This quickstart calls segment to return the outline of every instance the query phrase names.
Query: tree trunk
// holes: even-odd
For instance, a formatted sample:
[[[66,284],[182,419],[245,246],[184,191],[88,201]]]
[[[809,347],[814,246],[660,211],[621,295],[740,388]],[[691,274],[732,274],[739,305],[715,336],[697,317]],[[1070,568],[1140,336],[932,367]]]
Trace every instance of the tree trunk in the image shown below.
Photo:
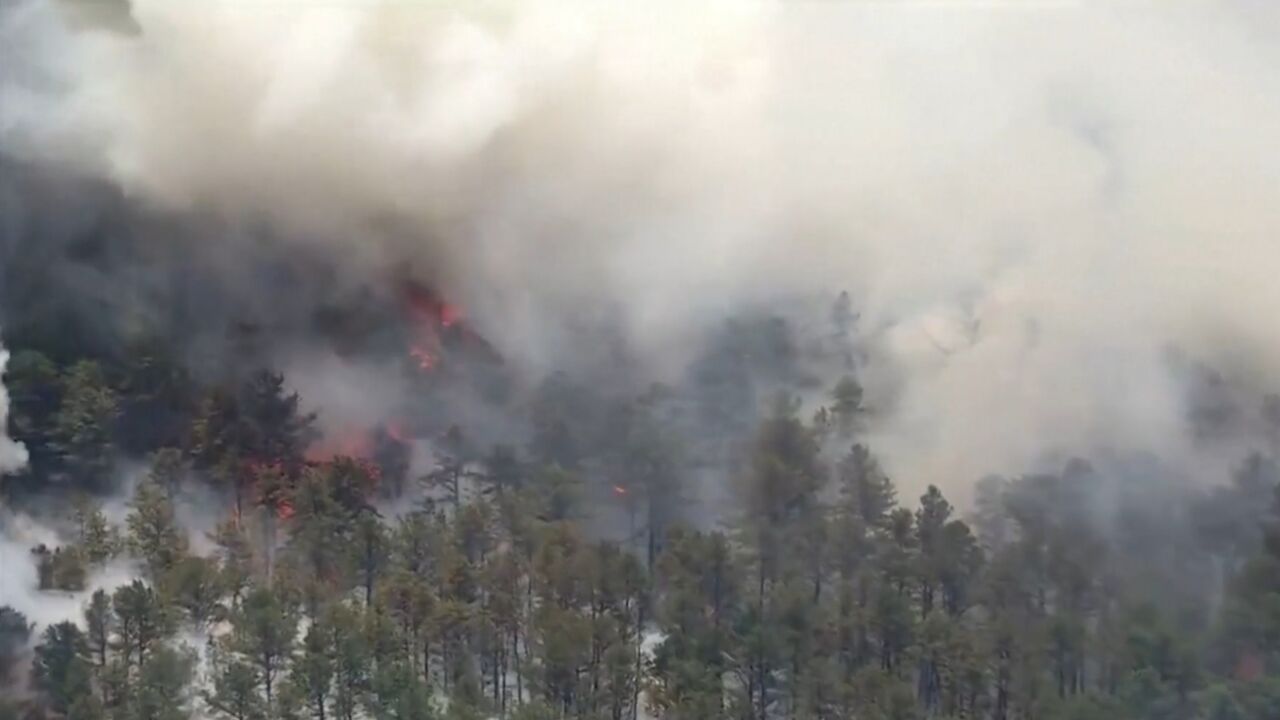
[[[638,715],[638,700],[640,692],[640,681],[642,676],[643,646],[643,630],[644,622],[643,605],[638,604],[636,615],[637,619],[636,626],[636,643],[635,672],[632,690],[631,720],[636,720]]]
[[[520,656],[520,646],[519,627],[513,627],[512,636],[513,660],[516,679],[517,703],[524,703],[523,691],[522,674]]]

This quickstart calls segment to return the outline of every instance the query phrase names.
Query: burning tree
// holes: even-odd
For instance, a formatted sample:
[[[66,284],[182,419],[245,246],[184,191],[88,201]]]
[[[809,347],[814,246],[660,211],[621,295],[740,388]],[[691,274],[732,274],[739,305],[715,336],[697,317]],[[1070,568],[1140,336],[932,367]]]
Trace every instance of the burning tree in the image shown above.
[[[219,386],[212,389],[202,401],[192,430],[192,454],[199,468],[211,471],[232,488],[236,519],[243,515],[243,503],[256,479],[259,467],[277,466],[292,485],[303,465],[305,447],[315,438],[315,413],[303,413],[299,408],[299,395],[285,390],[282,374],[263,370],[253,375],[245,382],[233,387]]]

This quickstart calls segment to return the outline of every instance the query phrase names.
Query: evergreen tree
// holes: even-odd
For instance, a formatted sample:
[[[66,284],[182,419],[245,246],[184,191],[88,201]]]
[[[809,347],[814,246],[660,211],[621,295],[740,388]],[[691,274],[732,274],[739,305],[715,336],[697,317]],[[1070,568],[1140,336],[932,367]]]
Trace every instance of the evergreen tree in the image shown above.
[[[34,626],[29,623],[25,615],[9,606],[0,606],[0,687],[6,686],[10,680],[21,653],[26,646]]]
[[[73,516],[77,532],[77,546],[86,562],[94,566],[100,566],[116,556],[122,545],[117,529],[109,525],[100,508],[93,503],[86,495],[78,494],[73,500]]]
[[[35,685],[49,700],[52,707],[59,712],[66,713],[81,700],[91,695],[90,672],[87,660],[88,648],[83,634],[73,622],[62,622],[47,627],[41,638],[41,644],[35,648],[34,673]]]
[[[301,699],[307,715],[317,720],[326,720],[334,672],[328,628],[320,623],[314,621],[308,629],[303,641],[301,654],[292,664],[290,675],[290,683]]]
[[[185,534],[176,522],[172,505],[164,491],[153,482],[145,481],[138,485],[131,503],[131,511],[127,519],[130,547],[145,563],[150,576],[154,581],[162,577],[187,553],[187,542]]]
[[[94,592],[84,611],[84,617],[86,629],[86,641],[89,648],[91,661],[96,669],[100,673],[106,669],[113,637],[116,631],[116,619],[114,615],[110,598],[104,590],[99,589]]]
[[[165,646],[161,646],[142,663],[132,699],[130,718],[138,720],[190,720],[192,701],[190,683],[193,678],[195,660],[194,655]]]
[[[88,360],[77,363],[68,369],[61,380],[62,388],[60,404],[52,419],[50,441],[67,476],[79,486],[94,489],[105,488],[116,453],[114,434],[118,412],[118,399],[97,363]]]
[[[211,690],[204,694],[204,701],[209,707],[230,720],[260,720],[266,716],[265,705],[259,692],[260,679],[254,668],[248,663],[234,656],[223,656],[214,662]]]
[[[120,587],[113,593],[112,603],[118,640],[118,648],[126,668],[136,668],[145,664],[151,652],[158,644],[171,635],[174,629],[169,611],[153,588],[137,579],[130,584]]]
[[[255,671],[262,690],[262,696],[268,717],[272,713],[276,699],[278,678],[287,667],[293,649],[298,620],[292,609],[270,588],[253,588],[245,598],[239,610],[232,618],[232,628],[228,639],[229,647],[241,656]]]

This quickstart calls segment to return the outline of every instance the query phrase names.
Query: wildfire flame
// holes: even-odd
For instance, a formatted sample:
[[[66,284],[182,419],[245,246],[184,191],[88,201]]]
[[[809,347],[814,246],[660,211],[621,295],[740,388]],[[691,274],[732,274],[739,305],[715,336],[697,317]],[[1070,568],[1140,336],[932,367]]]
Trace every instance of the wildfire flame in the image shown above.
[[[364,460],[371,459],[378,450],[380,439],[379,432],[393,442],[404,446],[412,441],[412,434],[401,420],[390,420],[379,426],[371,427],[350,427],[325,437],[309,446],[304,455],[306,461],[312,463],[323,463],[342,457]]]
[[[478,346],[491,350],[481,338],[469,329],[463,321],[464,314],[461,308],[444,300],[434,292],[412,282],[403,284],[402,297],[409,323],[409,355],[421,370],[428,372],[435,370],[440,364],[447,338],[450,343],[461,342],[473,347]]]
[[[349,428],[327,435],[307,448],[303,455],[304,463],[313,466],[323,466],[345,459],[356,462],[375,485],[381,480],[382,469],[374,459],[380,443],[387,439],[399,445],[407,445],[413,438],[400,420],[392,420],[377,428]],[[294,490],[293,483],[297,476],[298,467],[286,467],[286,463],[279,459],[255,459],[242,460],[240,471],[246,496],[256,505],[270,509],[279,520],[289,520],[297,513],[291,497]],[[237,527],[242,523],[238,501],[232,509],[232,520]],[[265,478],[273,475],[276,479],[263,483]]]
[[[433,330],[438,327],[448,328],[456,324],[462,317],[461,308],[446,302],[434,293],[416,284],[408,283],[404,289],[403,296],[408,312],[416,326],[429,328]]]
[[[336,457],[368,458],[373,454],[374,446],[374,439],[371,431],[363,428],[352,428],[324,438],[308,447],[304,455],[307,462],[318,463],[328,461]]]
[[[501,358],[492,346],[467,323],[463,309],[459,306],[448,302],[435,292],[409,279],[400,284],[400,296],[408,326],[408,354],[422,371],[429,372],[437,369],[446,357],[446,349],[451,351],[455,348],[466,348],[474,358],[483,358],[487,361],[501,363]]]

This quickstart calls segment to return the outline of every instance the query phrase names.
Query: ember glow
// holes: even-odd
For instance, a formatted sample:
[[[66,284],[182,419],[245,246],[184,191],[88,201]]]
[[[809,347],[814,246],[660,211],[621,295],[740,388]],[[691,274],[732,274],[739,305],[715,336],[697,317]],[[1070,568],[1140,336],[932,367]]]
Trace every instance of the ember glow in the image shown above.
[[[407,444],[411,441],[408,433],[400,421],[393,420],[388,422],[385,426],[385,431],[388,437],[400,444]]]
[[[367,428],[351,428],[328,436],[310,446],[305,453],[305,458],[308,462],[317,463],[329,461],[337,457],[348,457],[362,459],[370,457],[373,453],[374,445],[373,432]]]
[[[447,303],[442,303],[439,309],[439,321],[441,326],[445,328],[451,328],[462,316],[462,311],[458,306]]]
[[[410,325],[408,354],[422,371],[429,372],[435,370],[439,364],[444,344],[442,333],[457,326],[462,316],[462,310],[457,306],[446,302],[435,293],[415,283],[405,283],[402,295]]]
[[[415,283],[410,282],[404,285],[403,298],[409,313],[415,324],[421,326],[425,325],[433,328],[439,326],[448,327],[454,324],[461,316],[461,309],[446,302],[435,293]]]
[[[382,425],[371,427],[347,427],[338,432],[329,434],[311,445],[304,454],[306,461],[313,463],[325,463],[343,457],[361,460],[372,459],[381,441],[381,435],[400,445],[406,445],[412,441],[412,433],[401,420],[391,420]]]

